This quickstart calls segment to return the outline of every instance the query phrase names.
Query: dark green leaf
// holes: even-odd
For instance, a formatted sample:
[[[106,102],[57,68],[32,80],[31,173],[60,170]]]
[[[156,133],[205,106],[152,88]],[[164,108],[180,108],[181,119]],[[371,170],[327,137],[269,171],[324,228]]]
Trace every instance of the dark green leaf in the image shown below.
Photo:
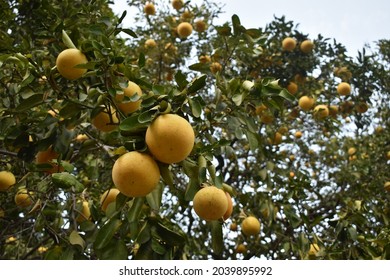
[[[142,209],[142,207],[144,203],[145,198],[143,197],[138,197],[133,199],[131,207],[128,213],[127,218],[129,222],[133,222],[138,221],[138,217]]]
[[[137,36],[135,32],[130,29],[124,28],[123,28],[119,30],[125,33],[134,38],[137,38]]]
[[[128,251],[125,242],[121,240],[112,239],[108,245],[102,250],[101,251],[99,258],[103,260],[127,260],[128,258]]]
[[[81,250],[84,250],[86,244],[84,240],[77,231],[72,231],[69,237],[69,240],[70,244],[75,245],[76,245],[80,246]]]
[[[211,228],[212,246],[212,247],[214,254],[218,255],[222,255],[224,248],[223,235],[222,228],[222,224],[218,221],[211,221],[210,224]]]
[[[98,231],[94,245],[97,250],[101,249],[107,246],[110,242],[115,233],[121,225],[121,221],[117,219],[111,219],[109,222],[102,226],[102,228]]]
[[[235,13],[232,17],[233,33],[236,36],[240,35],[241,31],[241,23],[239,18]]]
[[[189,103],[192,113],[192,114],[195,118],[199,118],[202,112],[202,107],[198,100],[194,99],[188,99]]]
[[[205,86],[206,85],[206,81],[207,75],[202,75],[194,80],[188,84],[188,93],[193,93],[199,90]]]
[[[175,230],[170,229],[166,226],[159,222],[159,223],[156,224],[156,231],[163,241],[172,246],[183,245],[185,242],[185,237],[184,233],[175,229]]]
[[[175,74],[175,80],[178,86],[180,91],[184,89],[185,89],[188,84],[188,80],[187,82],[186,77],[180,70]]]
[[[155,189],[150,193],[146,195],[146,198],[147,202],[151,208],[152,209],[156,211],[158,211],[161,205],[162,193],[164,188],[162,183],[159,183]]]
[[[22,101],[15,109],[15,111],[19,112],[23,112],[29,109],[37,106],[44,103],[43,98],[43,94],[35,94]]]

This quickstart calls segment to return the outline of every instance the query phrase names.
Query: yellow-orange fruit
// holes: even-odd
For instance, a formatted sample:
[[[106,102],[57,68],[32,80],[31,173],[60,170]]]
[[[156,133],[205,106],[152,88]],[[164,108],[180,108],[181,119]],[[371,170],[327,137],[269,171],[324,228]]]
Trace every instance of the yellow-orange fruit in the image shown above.
[[[194,24],[195,26],[195,30],[200,33],[205,31],[207,27],[206,23],[202,20],[197,20],[197,22],[196,20]]]
[[[187,120],[180,116],[175,114],[165,114],[159,116],[151,123],[146,132],[145,141],[149,150],[156,159],[167,164],[177,163],[188,157],[193,148],[195,140],[195,135],[192,126]]]
[[[15,204],[20,207],[23,208],[29,207],[33,202],[32,197],[33,193],[24,188],[21,188],[16,194],[14,198]]]
[[[76,219],[78,223],[80,223],[90,219],[91,215],[90,209],[88,201],[83,201],[82,204],[81,212],[79,214]]]
[[[121,193],[129,197],[141,197],[146,195],[155,189],[160,179],[160,173],[158,165],[150,155],[136,151],[131,151],[119,157],[115,162],[112,169],[112,178],[115,185]]]
[[[208,55],[203,55],[199,56],[199,62],[201,63],[205,63],[203,64],[211,62],[211,57]]]
[[[388,182],[385,182],[384,187],[385,190],[389,192],[390,192],[390,181],[386,181]]]
[[[247,236],[254,236],[259,234],[260,232],[261,226],[260,221],[256,218],[252,216],[247,216],[243,221],[241,225],[242,232]]]
[[[247,249],[245,245],[241,243],[237,245],[236,249],[236,253],[243,254],[247,252]]]
[[[313,113],[314,117],[318,120],[320,120],[324,119],[329,116],[329,110],[327,106],[322,104],[323,105],[318,105],[314,108]]]
[[[348,149],[348,155],[352,156],[353,155],[355,154],[357,150],[355,149],[357,148],[352,147]]]
[[[298,87],[296,83],[292,82],[290,82],[287,87],[287,90],[292,94],[296,94],[298,91]]]
[[[212,62],[210,66],[210,71],[214,74],[215,74],[221,71],[222,69],[222,65],[218,62]]]
[[[310,248],[308,254],[310,255],[308,256],[313,256],[317,254],[317,253],[320,249],[318,245],[318,244],[313,243],[315,244],[310,244]]]
[[[180,38],[186,38],[188,37],[192,34],[193,28],[191,24],[187,22],[181,22],[177,27],[177,32]]]
[[[155,7],[153,3],[146,3],[144,7],[144,13],[147,15],[155,15],[156,11]]]
[[[226,195],[224,191],[214,186],[208,186],[210,187],[205,187],[199,190],[195,195],[193,201],[193,207],[198,216],[205,220],[209,221],[213,220],[217,220],[223,217],[226,212],[228,208],[228,203]]]
[[[351,88],[349,84],[345,82],[341,82],[337,87],[337,92],[341,95],[343,96],[348,95],[351,93]]]
[[[288,51],[293,51],[296,46],[296,40],[290,37],[286,37],[282,42],[282,46],[283,50]]]
[[[172,7],[177,10],[180,10],[184,5],[184,1],[182,0],[173,0],[172,3]]]
[[[105,109],[100,112],[92,119],[92,123],[94,127],[103,132],[110,132],[118,128],[118,123],[119,121],[117,117],[116,112],[113,108],[110,107],[110,110]],[[111,117],[109,113],[109,112],[111,112]]]
[[[359,113],[363,113],[367,112],[368,108],[368,107],[367,103],[363,102],[359,102],[355,107],[356,111]]]
[[[300,50],[304,53],[309,53],[313,50],[314,46],[313,42],[310,40],[304,40],[300,45]]]
[[[328,109],[329,109],[329,115],[332,117],[336,117],[338,113],[339,109],[337,105],[330,105]]]
[[[298,139],[302,137],[302,132],[301,131],[297,131],[296,133],[295,131],[295,137],[298,138]]]
[[[56,60],[56,66],[59,73],[65,78],[70,80],[74,80],[80,78],[85,72],[86,74],[87,69],[79,68],[75,68],[76,65],[83,64],[87,63],[88,61],[86,57],[80,50],[73,48],[67,49],[61,52],[58,56]]]
[[[227,192],[225,192],[226,197],[228,205],[228,207],[224,215],[223,216],[223,220],[227,220],[231,215],[233,211],[233,202],[231,197],[229,193]]]
[[[111,188],[103,193],[100,198],[101,209],[105,212],[109,204],[115,201],[117,196],[120,192],[117,188]]]
[[[307,111],[311,110],[315,103],[315,102],[314,98],[307,96],[303,96],[299,99],[298,103],[299,107],[304,111]]]
[[[157,46],[157,44],[155,40],[153,39],[148,39],[145,41],[145,45],[144,43],[145,48],[153,48]]]
[[[230,230],[232,231],[236,231],[238,227],[236,223],[232,223],[230,226]]]
[[[140,98],[136,101],[123,101],[124,97],[131,97],[136,94],[139,96],[142,96],[142,91],[140,87],[135,83],[131,81],[129,81],[127,86],[124,90],[124,94],[117,94],[115,99],[118,107],[120,111],[127,115],[136,111],[140,108],[142,100]]]
[[[51,173],[61,172],[64,170],[63,167],[58,165],[57,163],[53,162],[59,158],[59,154],[58,153],[54,151],[54,149],[50,146],[47,150],[43,151],[39,151],[36,156],[36,163],[39,164],[48,163],[46,164],[51,164],[52,168],[48,170],[47,170],[44,172]]]
[[[13,173],[8,171],[1,171],[0,174],[0,191],[6,191],[10,189],[16,182],[16,179]]]

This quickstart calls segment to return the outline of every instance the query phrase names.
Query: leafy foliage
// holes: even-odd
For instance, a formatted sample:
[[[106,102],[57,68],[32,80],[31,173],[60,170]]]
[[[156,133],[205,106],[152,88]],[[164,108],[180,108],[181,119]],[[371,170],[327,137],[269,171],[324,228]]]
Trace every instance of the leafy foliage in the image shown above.
[[[9,191],[0,193],[0,259],[246,259],[255,258],[280,259],[390,259],[389,220],[390,216],[389,193],[382,188],[389,179],[390,122],[389,40],[379,40],[374,49],[362,49],[356,58],[349,57],[344,46],[320,35],[311,39],[315,47],[311,53],[303,53],[299,47],[303,41],[310,38],[284,17],[275,19],[264,28],[245,28],[236,14],[231,21],[221,26],[213,25],[221,11],[218,4],[206,1],[199,5],[187,1],[182,9],[175,10],[164,1],[155,1],[156,15],[144,15],[145,0],[129,0],[129,5],[139,10],[130,29],[122,23],[128,14],[114,15],[106,1],[96,0],[92,6],[84,1],[7,1],[2,4],[0,40],[0,169],[13,171],[18,181]],[[116,158],[127,151],[137,150],[148,152],[144,139],[146,129],[157,115],[174,112],[190,120],[197,138],[192,153],[182,162],[170,165],[159,163],[161,180],[157,188],[145,197],[129,198],[120,194],[104,213],[100,207],[100,195],[112,187],[111,170]],[[231,219],[209,222],[201,220],[192,209],[192,198],[203,184],[212,184],[230,193],[235,201]],[[77,47],[87,56],[89,63],[77,66],[89,70],[82,78],[71,82],[60,76],[55,67],[57,54],[68,47]],[[127,116],[118,110],[115,100],[116,94],[122,94],[129,80],[139,84],[143,91],[141,109]],[[338,109],[323,121],[313,118],[312,110],[305,112],[298,107],[300,96],[313,96],[317,103]],[[117,109],[119,121],[111,133],[100,132],[90,123],[101,110]],[[234,229],[249,214],[261,219],[262,228],[259,237],[247,237]],[[18,208],[12,199],[21,186],[33,192],[33,205],[25,209]],[[186,20],[195,26],[192,35],[184,40],[177,37],[176,26]],[[36,163],[37,152],[52,148],[59,157],[46,163]],[[281,43],[286,36],[297,39],[297,47],[291,52],[282,50]],[[338,95],[336,89],[341,80],[352,85],[352,94],[345,96]],[[82,201],[88,201],[91,218],[77,219],[84,210]],[[236,254],[236,246],[243,243],[251,250]],[[288,92],[287,87],[293,81],[298,87],[297,93]],[[309,255],[310,244],[318,244],[320,251]],[[199,20],[205,23],[206,31],[196,27]],[[155,40],[156,46],[145,44],[148,39]],[[302,138],[293,136],[302,131]],[[139,97],[127,97],[130,102]]]

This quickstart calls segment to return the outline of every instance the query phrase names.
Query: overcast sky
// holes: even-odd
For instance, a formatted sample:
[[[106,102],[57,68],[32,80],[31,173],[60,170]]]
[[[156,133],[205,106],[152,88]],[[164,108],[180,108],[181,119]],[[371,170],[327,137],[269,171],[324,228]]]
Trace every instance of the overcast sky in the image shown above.
[[[380,39],[390,39],[390,0],[325,0],[327,1],[300,0],[215,0],[215,2],[224,4],[223,13],[218,23],[222,23],[230,20],[233,14],[237,14],[240,18],[242,24],[247,28],[265,27],[275,16],[280,17],[284,15],[287,20],[291,20],[295,23],[299,23],[299,29],[302,33],[306,33],[315,38],[317,34],[321,34],[325,37],[334,38],[339,42],[346,46],[351,55],[356,55],[357,51],[363,47],[365,43],[372,43]],[[115,0],[114,12],[120,14],[126,6],[126,0]],[[190,0],[199,3],[203,0]],[[128,13],[128,18],[131,18]]]

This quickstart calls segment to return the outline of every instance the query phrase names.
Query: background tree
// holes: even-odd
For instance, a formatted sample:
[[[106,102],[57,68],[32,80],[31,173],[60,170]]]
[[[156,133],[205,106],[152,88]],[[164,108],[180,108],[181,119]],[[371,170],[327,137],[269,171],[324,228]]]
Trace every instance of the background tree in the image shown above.
[[[127,13],[115,16],[106,1],[40,1],[6,1],[1,4],[0,59],[1,105],[0,116],[1,170],[0,179],[0,254],[2,259],[245,259],[254,258],[281,259],[390,259],[389,154],[389,41],[380,39],[372,48],[362,49],[356,58],[349,57],[344,46],[320,35],[310,38],[284,17],[275,19],[263,29],[242,27],[238,15],[233,15],[231,22],[216,27],[214,21],[222,11],[217,4],[205,0],[201,5],[180,1],[128,1],[140,10],[130,28],[121,24]],[[161,179],[153,191],[145,196],[133,197],[107,191],[114,187],[112,175],[114,163],[121,155],[134,151],[158,157],[145,142],[145,135],[153,120],[165,114],[180,115],[190,123],[195,134],[195,142],[190,154],[178,162],[156,161]],[[208,185],[213,185],[232,196],[233,212],[229,218],[206,221],[198,216],[192,202],[196,193]],[[83,75],[77,79],[65,78],[56,65],[58,55],[67,48],[78,48],[87,58],[77,68]],[[141,178],[152,177],[151,167],[138,161],[133,168],[143,170]],[[247,216],[254,216],[262,226],[248,227],[249,220],[241,224]],[[340,82],[346,82],[351,89],[338,90]],[[179,147],[189,134],[185,132],[178,139]],[[301,101],[302,96],[314,103]],[[105,204],[112,195],[114,202]]]

